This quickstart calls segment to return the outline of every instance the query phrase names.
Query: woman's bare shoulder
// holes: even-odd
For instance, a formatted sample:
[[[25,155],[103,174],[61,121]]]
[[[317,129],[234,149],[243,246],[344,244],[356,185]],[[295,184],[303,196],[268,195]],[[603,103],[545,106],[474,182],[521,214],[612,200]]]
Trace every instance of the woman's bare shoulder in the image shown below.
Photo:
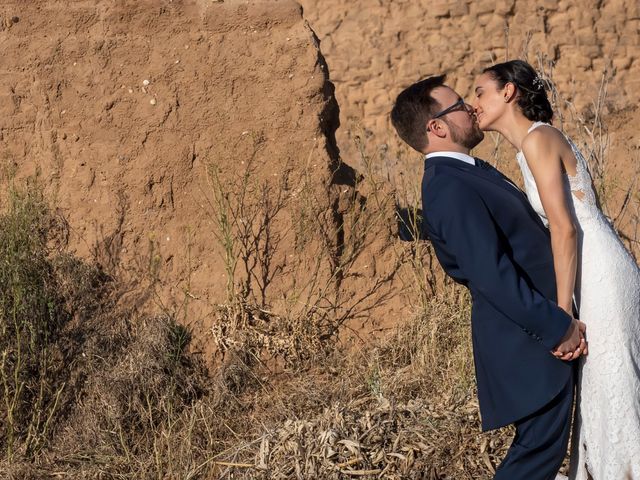
[[[522,142],[522,150],[526,157],[528,153],[535,156],[541,153],[547,154],[552,153],[561,153],[570,147],[563,133],[558,129],[550,125],[540,125],[525,136]]]

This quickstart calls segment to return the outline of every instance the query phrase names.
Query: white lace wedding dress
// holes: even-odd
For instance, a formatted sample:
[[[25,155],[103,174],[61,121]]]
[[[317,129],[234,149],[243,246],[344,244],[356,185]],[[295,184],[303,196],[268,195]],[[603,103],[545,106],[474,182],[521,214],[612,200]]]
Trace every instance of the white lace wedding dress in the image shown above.
[[[589,354],[581,360],[578,388],[578,409],[574,423],[571,458],[570,479],[587,480],[589,473],[594,480],[640,480],[640,269],[617,235],[613,227],[597,205],[586,160],[571,140],[567,137],[577,161],[576,176],[565,175],[566,192],[578,231],[578,244],[579,256],[575,298],[581,320],[586,323]],[[523,174],[525,189],[532,206],[546,224],[548,224],[535,181],[522,152],[518,152],[516,157]],[[547,124],[536,121],[528,131]]]

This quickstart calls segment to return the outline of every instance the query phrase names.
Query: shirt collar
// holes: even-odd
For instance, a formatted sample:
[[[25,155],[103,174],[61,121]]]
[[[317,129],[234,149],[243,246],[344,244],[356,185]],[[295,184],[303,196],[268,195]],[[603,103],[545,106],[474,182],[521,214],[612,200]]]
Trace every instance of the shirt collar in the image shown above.
[[[426,155],[424,159],[428,159],[434,157],[448,157],[457,159],[469,164],[474,165],[476,164],[475,159],[470,155],[458,152],[446,151],[441,151],[439,152],[433,152]]]

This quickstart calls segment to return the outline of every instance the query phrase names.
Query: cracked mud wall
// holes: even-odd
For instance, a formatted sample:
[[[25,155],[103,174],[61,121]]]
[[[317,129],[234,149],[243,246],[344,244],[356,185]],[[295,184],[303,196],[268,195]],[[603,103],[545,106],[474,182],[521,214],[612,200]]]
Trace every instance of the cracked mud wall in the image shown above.
[[[355,172],[339,162],[334,133],[338,125],[338,109],[315,35],[302,16],[302,8],[293,1],[110,1],[64,1],[4,2],[0,8],[0,151],[5,182],[10,174],[23,179],[36,173],[69,225],[69,248],[80,256],[97,259],[107,270],[141,283],[133,288],[154,283],[152,299],[155,306],[177,311],[189,304],[188,321],[208,330],[213,308],[226,300],[228,280],[219,235],[220,192],[230,191],[250,168],[252,205],[258,205],[261,188],[280,192],[286,200],[273,223],[279,247],[271,261],[271,295],[280,302],[291,285],[294,260],[305,256],[300,232],[301,192],[326,226],[324,243],[338,257],[345,232],[340,227],[344,212],[353,204]],[[331,265],[320,266],[322,276],[331,276]],[[318,244],[318,238],[304,240]]]

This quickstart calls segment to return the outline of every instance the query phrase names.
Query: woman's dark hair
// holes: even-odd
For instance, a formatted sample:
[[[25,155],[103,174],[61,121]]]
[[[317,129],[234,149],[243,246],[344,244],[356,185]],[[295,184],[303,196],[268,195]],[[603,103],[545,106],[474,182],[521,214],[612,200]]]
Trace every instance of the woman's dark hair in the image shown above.
[[[534,69],[528,63],[521,60],[514,60],[494,65],[483,70],[483,73],[487,73],[497,82],[500,89],[504,87],[508,83],[513,83],[516,87],[518,94],[517,99],[517,103],[526,118],[533,121],[538,121],[550,123],[553,116],[553,112],[545,90],[546,82],[540,78]]]

